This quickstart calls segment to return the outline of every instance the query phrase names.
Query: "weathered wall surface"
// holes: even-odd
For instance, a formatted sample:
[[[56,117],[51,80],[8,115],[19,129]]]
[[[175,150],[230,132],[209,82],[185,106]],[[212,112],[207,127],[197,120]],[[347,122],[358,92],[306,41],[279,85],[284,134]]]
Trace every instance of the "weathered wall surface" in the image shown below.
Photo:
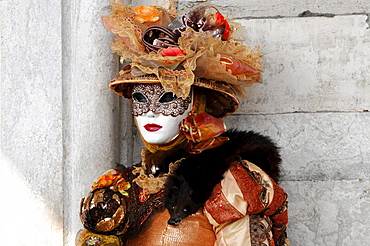
[[[129,113],[128,104],[108,90],[107,83],[118,70],[117,58],[110,53],[109,44],[111,38],[100,22],[100,16],[108,13],[108,1],[0,0],[1,45],[0,54],[0,106],[1,147],[0,183],[2,194],[0,206],[0,234],[3,245],[72,245],[76,231],[81,228],[78,216],[79,201],[89,190],[91,184],[98,175],[119,161],[129,165],[138,161],[141,143]],[[369,127],[370,115],[367,111],[370,107],[370,49],[369,24],[370,2],[365,0],[349,1],[287,1],[201,0],[197,1],[179,0],[179,8],[182,12],[198,3],[213,5],[245,25],[248,36],[245,42],[260,46],[264,57],[264,73],[263,82],[250,88],[249,95],[235,115],[226,118],[227,125],[246,130],[253,130],[271,136],[281,148],[283,159],[283,186],[290,195],[290,221],[289,234],[292,245],[366,245],[370,239],[368,219],[370,215],[370,132]],[[133,4],[150,4],[154,1],[139,0]]]
[[[0,225],[1,245],[73,245],[76,232],[82,227],[79,221],[79,200],[88,193],[92,183],[99,174],[111,167],[117,162],[119,150],[119,100],[107,87],[110,78],[116,73],[118,68],[117,60],[110,52],[109,44],[111,37],[101,24],[100,17],[110,2],[98,1],[48,1],[38,0],[24,1],[20,0],[10,1],[0,1],[1,45],[0,53],[1,81],[0,148],[1,146],[0,185],[2,187],[0,209]]]
[[[25,245],[32,242],[36,245],[59,245],[63,238],[63,186],[62,97],[61,89],[62,67],[62,44],[60,36],[61,24],[61,3],[54,1],[54,8],[37,1],[0,1],[1,45],[0,59],[1,69],[1,135],[0,144],[1,148],[0,185],[2,189],[0,211],[1,220],[0,224],[1,244],[8,245]]]

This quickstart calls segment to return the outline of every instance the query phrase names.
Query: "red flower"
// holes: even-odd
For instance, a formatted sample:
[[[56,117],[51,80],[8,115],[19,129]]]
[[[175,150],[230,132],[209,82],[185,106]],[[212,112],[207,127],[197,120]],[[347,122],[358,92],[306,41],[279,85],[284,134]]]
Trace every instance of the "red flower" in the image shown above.
[[[186,54],[185,55],[184,51],[177,47],[171,47],[161,50],[161,55],[164,56],[185,56]]]
[[[230,26],[229,24],[222,14],[220,12],[216,12],[215,16],[216,20],[215,24],[218,25],[225,25],[225,29],[222,36],[222,39],[227,40],[230,36]]]

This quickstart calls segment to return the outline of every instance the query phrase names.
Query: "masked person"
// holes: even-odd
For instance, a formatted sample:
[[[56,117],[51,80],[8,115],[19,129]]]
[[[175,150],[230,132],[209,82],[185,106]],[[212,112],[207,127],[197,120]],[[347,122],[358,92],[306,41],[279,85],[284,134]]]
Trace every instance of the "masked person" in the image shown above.
[[[113,8],[111,15],[103,18],[104,26],[117,36],[112,45],[113,51],[130,60],[130,65],[123,68],[110,84],[110,88],[118,94],[132,101],[132,111],[145,148],[142,152],[141,163],[128,167],[121,165],[105,173],[93,184],[92,191],[82,200],[80,217],[85,228],[77,234],[76,245],[239,245],[290,245],[286,236],[286,227],[288,222],[287,195],[277,183],[280,175],[279,165],[281,161],[278,149],[270,139],[255,132],[227,131],[222,118],[234,112],[240,106],[237,94],[245,96],[243,88],[260,80],[261,67],[258,49],[250,50],[230,37],[236,31],[217,9],[204,5],[180,17],[171,10],[145,6],[134,8],[119,2],[112,2]]]

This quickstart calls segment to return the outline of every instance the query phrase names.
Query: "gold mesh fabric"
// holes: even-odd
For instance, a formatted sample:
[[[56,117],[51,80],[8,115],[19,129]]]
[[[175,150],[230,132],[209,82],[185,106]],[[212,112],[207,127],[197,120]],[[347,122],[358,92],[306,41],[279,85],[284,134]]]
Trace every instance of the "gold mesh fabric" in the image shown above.
[[[210,223],[201,210],[196,213],[186,218],[177,226],[167,224],[167,222],[170,217],[168,211],[164,210],[163,212],[158,212],[153,219],[149,228],[134,238],[129,240],[124,246],[172,246],[176,245],[181,246],[213,246],[216,240],[214,232]]]

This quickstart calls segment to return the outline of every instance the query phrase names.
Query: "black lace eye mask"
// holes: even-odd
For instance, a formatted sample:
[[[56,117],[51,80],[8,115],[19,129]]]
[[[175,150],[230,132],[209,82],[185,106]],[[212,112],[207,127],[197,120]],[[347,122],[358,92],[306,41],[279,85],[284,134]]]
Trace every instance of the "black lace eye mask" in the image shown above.
[[[166,116],[172,115],[170,116],[176,117],[183,114],[188,108],[191,102],[191,97],[189,96],[185,99],[179,98],[171,92],[166,92],[161,85],[155,84],[138,84],[133,87],[132,97],[133,101],[132,106],[132,110],[135,117],[140,116],[150,111],[156,114],[160,113]]]

